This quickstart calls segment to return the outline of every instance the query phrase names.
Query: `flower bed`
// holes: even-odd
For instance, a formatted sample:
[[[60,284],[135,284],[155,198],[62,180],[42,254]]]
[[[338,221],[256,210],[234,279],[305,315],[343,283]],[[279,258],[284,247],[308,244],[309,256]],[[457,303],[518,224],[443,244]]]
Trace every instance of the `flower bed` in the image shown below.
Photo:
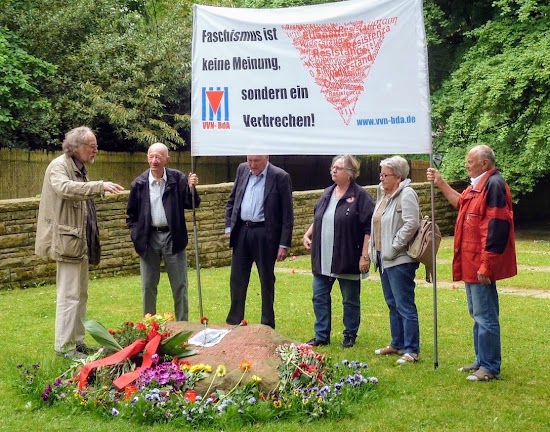
[[[326,355],[315,352],[309,344],[284,344],[277,347],[276,352],[280,359],[278,384],[273,388],[265,388],[261,376],[254,373],[254,365],[244,358],[239,365],[240,380],[230,389],[223,390],[216,385],[229,372],[225,365],[194,364],[191,358],[166,354],[160,347],[176,335],[170,334],[165,325],[170,316],[147,316],[141,323],[125,323],[121,330],[109,332],[121,349],[103,348],[86,359],[73,361],[68,369],[52,379],[53,372],[37,365],[27,368],[21,366],[22,385],[28,394],[40,399],[42,405],[64,406],[71,410],[87,410],[106,416],[123,418],[146,424],[166,423],[191,425],[195,427],[225,425],[231,422],[240,424],[298,417],[307,420],[323,417],[339,417],[344,413],[351,402],[369,397],[371,389],[379,382],[376,378],[363,376],[368,367],[365,363],[344,360],[338,363],[331,363]],[[143,341],[141,345],[152,347],[150,343],[158,334],[160,338],[156,352],[128,350],[137,341]],[[191,353],[183,342],[177,347],[184,356]],[[116,364],[110,364],[124,352],[133,353]],[[207,389],[197,392],[197,382]],[[110,346],[113,341],[106,341],[103,346]]]

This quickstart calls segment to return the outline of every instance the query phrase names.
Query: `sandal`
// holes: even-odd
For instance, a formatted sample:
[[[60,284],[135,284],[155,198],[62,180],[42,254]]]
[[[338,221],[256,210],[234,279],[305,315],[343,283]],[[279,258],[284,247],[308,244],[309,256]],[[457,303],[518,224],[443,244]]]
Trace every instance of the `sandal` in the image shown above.
[[[417,354],[411,353],[405,353],[401,358],[396,361],[396,364],[400,365],[408,363],[414,363],[418,361],[418,357]]]
[[[479,369],[479,365],[475,362],[471,363],[471,364],[458,368],[459,373],[460,372],[466,372],[468,373],[477,371]]]
[[[399,350],[390,345],[387,346],[383,348],[378,349],[374,350],[376,355],[386,355],[384,356],[391,355],[401,355],[405,352],[403,350]]]
[[[481,368],[480,368],[465,378],[469,381],[489,381],[491,380],[500,378],[500,375],[491,373]]]

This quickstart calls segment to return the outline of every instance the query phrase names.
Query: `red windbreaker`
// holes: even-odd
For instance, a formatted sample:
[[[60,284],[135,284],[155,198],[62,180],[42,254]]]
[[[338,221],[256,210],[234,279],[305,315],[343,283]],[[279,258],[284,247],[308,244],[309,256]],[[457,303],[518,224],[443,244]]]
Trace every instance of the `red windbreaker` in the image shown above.
[[[479,283],[477,272],[488,276],[492,282],[515,276],[517,271],[512,202],[510,189],[497,170],[493,168],[487,173],[475,187],[470,186],[462,192],[458,205],[458,214],[455,227],[454,240],[453,281],[461,280],[468,283]]]

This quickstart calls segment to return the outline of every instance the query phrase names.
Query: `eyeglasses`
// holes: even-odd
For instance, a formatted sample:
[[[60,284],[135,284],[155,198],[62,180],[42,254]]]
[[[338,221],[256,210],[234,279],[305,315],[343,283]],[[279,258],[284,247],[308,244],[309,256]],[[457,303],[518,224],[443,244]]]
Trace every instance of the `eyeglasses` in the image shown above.
[[[338,172],[346,169],[345,168],[345,167],[336,166],[332,166],[329,171],[331,172],[334,171]]]
[[[396,175],[394,174],[386,174],[380,173],[379,178],[383,180],[384,180],[388,177],[391,177]]]

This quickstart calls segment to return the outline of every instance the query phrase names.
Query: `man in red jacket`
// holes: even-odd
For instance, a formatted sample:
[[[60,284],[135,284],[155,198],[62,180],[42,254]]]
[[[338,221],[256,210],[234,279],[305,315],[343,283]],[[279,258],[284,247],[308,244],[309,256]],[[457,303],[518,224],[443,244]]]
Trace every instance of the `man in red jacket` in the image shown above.
[[[501,365],[501,350],[498,295],[495,281],[515,276],[517,272],[512,203],[510,189],[495,167],[495,156],[493,150],[486,145],[477,145],[468,152],[465,167],[472,184],[460,194],[446,182],[435,168],[428,168],[426,178],[439,188],[451,204],[459,210],[455,226],[454,241],[453,280],[461,280],[465,282],[469,313],[474,320],[473,335],[476,358],[472,364],[460,368],[459,371],[468,372],[467,381],[485,381],[494,379],[499,377]]]

